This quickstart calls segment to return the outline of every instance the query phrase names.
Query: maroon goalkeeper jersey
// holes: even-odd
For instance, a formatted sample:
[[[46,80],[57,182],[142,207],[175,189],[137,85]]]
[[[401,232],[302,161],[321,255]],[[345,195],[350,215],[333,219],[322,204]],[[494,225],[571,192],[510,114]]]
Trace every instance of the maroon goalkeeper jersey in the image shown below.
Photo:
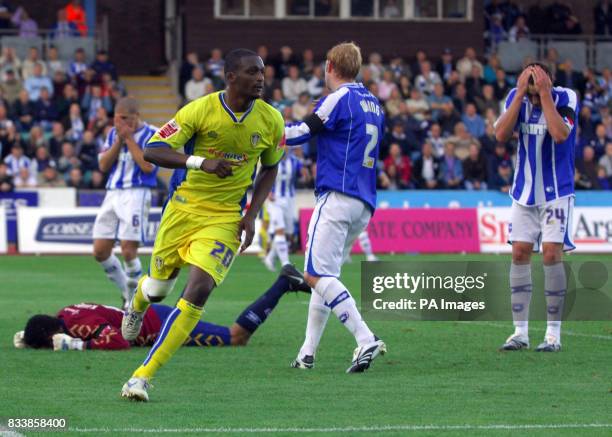
[[[123,311],[114,307],[95,304],[82,303],[62,308],[56,316],[64,322],[66,333],[73,337],[81,339],[86,342],[86,347],[90,349],[119,350],[130,348],[130,343],[121,336],[121,326]],[[152,345],[157,337],[161,329],[161,321],[155,311],[150,308],[145,313],[142,327],[134,344],[140,346]]]

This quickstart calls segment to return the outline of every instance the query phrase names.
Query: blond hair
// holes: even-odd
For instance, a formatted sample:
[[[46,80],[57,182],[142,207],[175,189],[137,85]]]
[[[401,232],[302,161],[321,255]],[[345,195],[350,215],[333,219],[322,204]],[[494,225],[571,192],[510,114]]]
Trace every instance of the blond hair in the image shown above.
[[[360,48],[354,42],[345,42],[332,47],[327,54],[327,59],[331,64],[337,75],[344,79],[348,79],[351,80],[357,77],[361,67],[362,59]]]

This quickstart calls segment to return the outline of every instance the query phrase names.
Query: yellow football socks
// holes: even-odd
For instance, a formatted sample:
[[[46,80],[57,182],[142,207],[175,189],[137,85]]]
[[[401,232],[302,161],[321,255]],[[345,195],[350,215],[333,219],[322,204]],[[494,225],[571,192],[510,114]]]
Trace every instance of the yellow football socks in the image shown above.
[[[184,343],[200,319],[203,309],[194,305],[182,298],[180,298],[175,308],[165,321],[161,331],[156,341],[143,364],[134,372],[133,377],[145,378],[151,379],[160,367],[168,361]]]

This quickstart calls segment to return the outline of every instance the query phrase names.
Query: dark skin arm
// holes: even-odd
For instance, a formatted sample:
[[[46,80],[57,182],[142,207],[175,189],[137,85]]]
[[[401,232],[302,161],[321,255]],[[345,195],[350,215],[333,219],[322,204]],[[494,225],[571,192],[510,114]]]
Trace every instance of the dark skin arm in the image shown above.
[[[278,170],[278,166],[272,167],[262,167],[258,174],[255,182],[255,186],[249,209],[239,223],[238,238],[240,241],[243,230],[245,233],[245,239],[240,249],[240,254],[252,243],[255,232],[255,220],[264,202],[274,183]]]
[[[497,141],[502,142],[507,142],[512,136],[520,111],[523,98],[527,92],[529,78],[531,74],[531,69],[525,69],[518,78],[517,85],[517,89],[514,97],[509,107],[499,118],[495,127],[495,136]]]
[[[557,110],[553,100],[551,91],[552,85],[551,81],[547,74],[539,67],[535,66],[533,70],[534,83],[537,91],[539,94],[542,107],[547,124],[548,130],[555,143],[562,143],[568,138],[570,131]]]
[[[146,147],[144,153],[144,160],[162,167],[175,169],[180,168],[186,168],[186,163],[189,155],[178,152],[169,147]],[[205,159],[200,168],[203,172],[214,174],[221,178],[229,177],[233,174],[232,168],[241,164],[219,159]]]

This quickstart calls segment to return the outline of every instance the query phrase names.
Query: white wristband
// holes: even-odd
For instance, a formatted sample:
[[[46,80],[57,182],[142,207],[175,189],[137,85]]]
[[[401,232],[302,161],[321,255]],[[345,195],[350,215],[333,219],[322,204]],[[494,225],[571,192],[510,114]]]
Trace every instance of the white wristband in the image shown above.
[[[197,170],[201,169],[201,166],[205,159],[206,158],[202,157],[192,155],[190,156],[189,156],[186,162],[186,168],[189,169],[197,169]]]

